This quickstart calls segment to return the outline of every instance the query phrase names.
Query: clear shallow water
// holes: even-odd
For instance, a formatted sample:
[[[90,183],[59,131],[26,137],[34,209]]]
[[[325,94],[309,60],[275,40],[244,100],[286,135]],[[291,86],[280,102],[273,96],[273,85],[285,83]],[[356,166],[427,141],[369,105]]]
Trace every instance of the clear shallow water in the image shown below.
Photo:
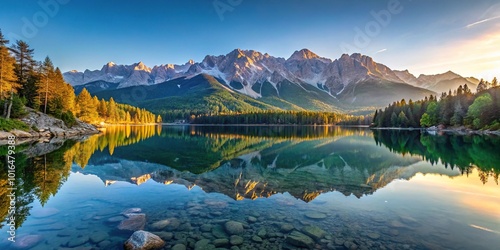
[[[18,186],[17,239],[33,249],[59,249],[63,247],[105,249],[120,249],[132,232],[118,229],[119,224],[126,219],[121,213],[130,208],[141,208],[146,218],[145,229],[159,235],[167,242],[165,250],[176,244],[184,244],[189,248],[208,249],[216,246],[229,249],[232,245],[216,238],[231,239],[223,227],[228,220],[242,222],[244,227],[240,249],[263,249],[296,248],[288,238],[291,231],[310,232],[310,226],[321,229],[311,247],[321,249],[372,248],[401,249],[496,249],[500,242],[500,195],[498,183],[500,139],[492,137],[429,136],[414,132],[374,131],[357,129],[317,127],[123,127],[108,129],[107,133],[79,142],[67,142],[46,146],[18,147]],[[17,247],[7,241],[8,234],[4,233],[0,246],[3,250]],[[2,201],[6,201],[6,185],[2,182]],[[154,223],[167,220],[169,224],[163,228]],[[2,207],[2,218],[7,214],[7,207]],[[2,231],[7,231],[4,221]]]

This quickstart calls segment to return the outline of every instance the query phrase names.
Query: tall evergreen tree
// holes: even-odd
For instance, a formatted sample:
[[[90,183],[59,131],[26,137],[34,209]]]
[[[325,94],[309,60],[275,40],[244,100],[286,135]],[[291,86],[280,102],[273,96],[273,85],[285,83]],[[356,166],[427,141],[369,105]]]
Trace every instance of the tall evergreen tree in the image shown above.
[[[39,78],[39,74],[35,71],[36,67],[36,62],[33,58],[34,50],[30,48],[28,44],[23,41],[19,40],[10,48],[13,53],[16,61],[15,70],[15,74],[17,78],[17,84],[20,86],[18,91],[22,97],[26,98],[27,104],[30,107],[34,108],[38,108],[39,104],[38,91]]]
[[[47,109],[49,97],[49,94],[51,99],[55,91],[54,92],[53,85],[54,85],[52,82],[55,77],[55,71],[54,66],[50,58],[49,59],[48,55],[42,63],[41,68],[42,73],[41,78],[41,83],[42,83],[39,89],[39,96],[43,96],[43,107],[44,113],[47,113]]]
[[[79,108],[78,116],[82,121],[89,122],[94,122],[97,120],[98,116],[96,107],[94,105],[93,99],[88,91],[84,88],[78,96],[77,99],[77,104]]]
[[[477,87],[476,92],[478,93],[487,89],[487,85],[486,82],[482,79],[481,79]]]
[[[14,73],[14,69],[15,59],[10,55],[9,50],[7,46],[9,41],[5,39],[0,29],[0,100],[7,96],[12,92],[14,93],[17,92],[17,86],[15,85],[16,77]]]

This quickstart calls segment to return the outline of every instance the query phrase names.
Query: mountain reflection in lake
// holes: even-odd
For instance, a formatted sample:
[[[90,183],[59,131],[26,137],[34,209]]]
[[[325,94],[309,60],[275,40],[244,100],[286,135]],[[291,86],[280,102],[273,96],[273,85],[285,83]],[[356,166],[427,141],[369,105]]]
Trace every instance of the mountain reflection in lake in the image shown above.
[[[434,136],[414,131],[372,131],[360,128],[282,126],[278,127],[240,126],[234,127],[186,126],[172,127],[150,126],[108,127],[105,133],[82,140],[18,146],[16,157],[17,190],[16,211],[17,243],[11,245],[7,240],[8,234],[5,220],[8,214],[7,166],[2,159],[1,197],[2,237],[0,248],[13,247],[39,249],[77,248],[120,249],[133,231],[143,228],[158,235],[166,241],[165,250],[181,243],[191,249],[229,248],[234,245],[242,249],[318,248],[323,249],[361,248],[414,249],[495,249],[500,243],[500,200],[498,181],[500,170],[500,139],[496,137],[470,136]],[[142,219],[132,222],[120,212],[133,207],[141,208]],[[224,226],[227,221],[243,222],[243,232],[234,232]],[[6,155],[6,146],[0,148],[0,155]]]

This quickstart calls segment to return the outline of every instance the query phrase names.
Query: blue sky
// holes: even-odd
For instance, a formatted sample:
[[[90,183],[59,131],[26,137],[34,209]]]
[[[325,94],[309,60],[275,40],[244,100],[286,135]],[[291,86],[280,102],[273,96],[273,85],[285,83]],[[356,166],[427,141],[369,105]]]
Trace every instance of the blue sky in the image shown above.
[[[500,74],[500,21],[500,3],[495,0],[448,0],[444,1],[428,0],[413,1],[409,0],[312,0],[308,1],[290,0],[165,0],[159,1],[47,0],[31,1],[3,0],[0,12],[0,29],[12,41],[19,39],[25,40],[35,49],[36,59],[41,60],[47,55],[64,71],[72,70],[99,69],[107,62],[112,61],[118,64],[130,64],[141,61],[150,66],[169,63],[185,64],[190,58],[200,62],[206,54],[218,55],[227,53],[236,48],[257,50],[276,56],[287,58],[296,50],[308,48],[321,56],[335,59],[345,52],[359,52],[370,56],[394,69],[409,69],[413,74],[436,73],[452,70],[465,76],[490,77]],[[48,11],[42,6],[48,2],[51,6]],[[382,19],[375,17],[380,14]]]

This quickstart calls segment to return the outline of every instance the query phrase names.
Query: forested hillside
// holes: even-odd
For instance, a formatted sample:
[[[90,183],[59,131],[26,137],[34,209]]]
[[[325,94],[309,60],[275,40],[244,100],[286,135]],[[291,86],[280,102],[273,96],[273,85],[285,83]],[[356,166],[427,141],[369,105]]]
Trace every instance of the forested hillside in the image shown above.
[[[474,129],[500,130],[500,88],[496,77],[490,82],[481,80],[474,95],[467,85],[461,86],[453,92],[443,93],[439,99],[434,96],[427,97],[423,100],[414,102],[410,99],[408,103],[404,99],[394,103],[383,110],[376,111],[373,121],[374,127],[428,127],[442,125],[447,126],[458,127],[463,126]]]
[[[2,116],[0,129],[8,130],[20,126],[17,121],[9,119],[23,117],[25,113],[25,106],[42,112],[63,120],[69,126],[73,125],[76,117],[87,123],[151,123],[162,120],[150,112],[132,106],[117,103],[113,100],[105,101],[92,96],[84,89],[76,97],[73,87],[64,81],[63,76],[59,68],[54,66],[50,58],[46,57],[43,62],[39,62],[34,59],[34,51],[25,41],[17,41],[9,46],[9,42],[0,31],[0,112]]]

